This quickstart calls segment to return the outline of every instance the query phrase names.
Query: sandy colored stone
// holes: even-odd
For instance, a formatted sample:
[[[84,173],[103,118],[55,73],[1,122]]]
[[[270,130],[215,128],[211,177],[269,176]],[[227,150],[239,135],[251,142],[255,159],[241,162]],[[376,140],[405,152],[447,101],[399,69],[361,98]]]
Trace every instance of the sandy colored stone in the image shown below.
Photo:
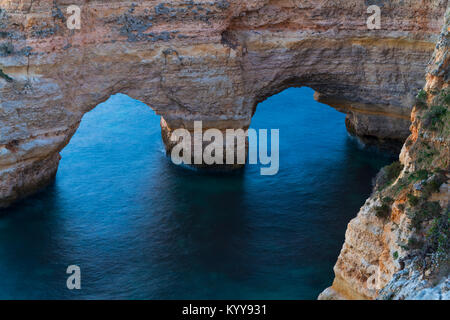
[[[366,25],[368,0],[246,0],[194,1],[176,0],[158,1],[0,0],[0,116],[0,206],[5,206],[40,189],[55,176],[59,160],[59,154],[76,131],[84,114],[116,93],[124,93],[149,105],[162,119],[164,140],[176,128],[191,128],[194,120],[202,120],[206,127],[229,128],[245,128],[249,126],[258,103],[289,87],[309,86],[316,91],[316,99],[348,115],[346,123],[348,130],[363,138],[402,141],[409,136],[410,116],[417,91],[422,88],[442,88],[447,80],[448,64],[439,65],[425,76],[425,71],[441,32],[447,0],[395,0],[382,2],[382,30],[368,30]],[[326,290],[320,298],[374,299],[380,290],[368,287],[367,282],[376,269],[379,289],[389,283],[401,265],[391,257],[394,251],[401,252],[397,242],[408,238],[408,220],[401,211],[394,212],[393,221],[386,223],[375,216],[373,208],[379,204],[379,199],[371,197],[348,227],[345,242],[335,267],[336,278],[331,289]],[[78,4],[82,11],[81,30],[69,30],[66,25],[67,5]],[[417,156],[404,145],[400,159],[406,168],[413,169]],[[448,137],[431,137],[437,147],[448,151]],[[420,132],[413,114],[410,141],[416,141]],[[446,46],[436,50],[433,62],[442,60],[447,51]],[[404,198],[397,198],[394,205],[404,202]]]
[[[411,116],[412,121],[411,133],[402,149],[400,160],[404,167],[399,177],[383,195],[376,192],[369,198],[356,217],[348,225],[345,242],[334,269],[335,279],[331,287],[325,290],[318,298],[322,300],[339,298],[350,299],[448,299],[447,293],[450,276],[447,272],[449,265],[442,265],[436,272],[435,279],[431,279],[432,270],[417,270],[424,262],[422,257],[412,250],[408,250],[405,246],[412,235],[417,231],[412,226],[405,207],[407,190],[396,191],[396,186],[405,175],[422,167],[433,173],[436,169],[450,171],[450,137],[448,131],[429,131],[424,124],[424,111],[416,106]],[[432,104],[432,92],[442,92],[449,88],[448,70],[450,63],[449,47],[450,41],[450,11],[448,11],[446,21],[427,71],[425,89],[428,93],[428,104]],[[449,180],[440,186],[439,191],[432,194],[429,201],[437,201],[442,209],[442,214],[449,210],[450,193]],[[391,197],[393,202],[389,219],[385,220],[376,216],[375,208],[381,205],[380,197]],[[421,147],[424,143],[440,153],[430,159],[431,162],[424,166],[420,163],[423,151]],[[370,279],[376,279],[376,286],[372,286]],[[426,237],[426,233],[420,232],[419,236]]]
[[[290,1],[286,0],[156,1],[23,1],[1,0],[0,68],[12,81],[0,78],[0,176],[57,154],[70,140],[85,113],[115,93],[124,93],[149,105],[172,129],[192,126],[193,120],[201,120],[219,129],[248,127],[258,103],[291,86],[309,86],[315,90],[317,99],[348,114],[348,126],[358,136],[401,140],[407,137],[413,96],[424,84],[424,70],[433,50],[442,22],[446,1],[391,1],[383,5],[383,24],[381,30],[367,30],[366,1]],[[11,187],[11,180],[1,179],[0,184],[0,204],[5,205],[22,195],[19,185]],[[81,30],[69,30],[66,25],[67,5],[78,4],[82,11]],[[55,170],[43,169],[42,175]]]

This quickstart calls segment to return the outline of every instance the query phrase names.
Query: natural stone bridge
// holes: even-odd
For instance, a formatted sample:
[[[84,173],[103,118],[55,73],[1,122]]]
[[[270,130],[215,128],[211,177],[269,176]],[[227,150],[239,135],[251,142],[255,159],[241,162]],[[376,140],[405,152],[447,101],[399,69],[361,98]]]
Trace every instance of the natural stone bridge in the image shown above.
[[[347,114],[347,127],[353,133],[367,140],[402,141],[409,135],[410,115],[415,93],[425,85],[425,72],[443,23],[448,0],[366,0],[252,0],[190,1],[184,0],[148,1],[0,0],[0,208],[41,188],[52,180],[57,170],[61,149],[70,141],[85,113],[114,94],[121,92],[146,103],[162,116],[162,130],[164,142],[175,128],[191,128],[194,120],[202,120],[205,128],[248,128],[258,102],[291,86],[309,86],[315,90],[317,99]],[[376,217],[373,212],[378,200],[373,196],[365,204],[358,215],[349,225],[344,246],[335,268],[336,278],[333,285],[322,294],[321,298],[375,298],[379,292],[367,288],[365,281],[370,267],[379,266],[384,286],[401,267],[390,255],[391,250],[400,250],[397,239],[411,232],[406,214],[397,208],[391,220],[387,222]],[[429,66],[427,88],[437,92],[448,85],[448,23]],[[414,171],[420,123],[415,121],[409,141],[403,148],[401,160],[408,170]],[[73,4],[82,8],[81,30],[69,30],[66,25],[66,7]],[[373,3],[382,7],[381,30],[368,30],[366,8]],[[436,157],[448,164],[448,139],[427,134],[422,135],[444,155]]]
[[[305,0],[197,1],[180,0],[166,1],[106,1],[0,0],[0,205],[5,205],[42,187],[55,176],[59,160],[59,152],[70,140],[85,113],[115,93],[124,93],[147,104],[162,116],[163,138],[175,128],[192,128],[192,120],[203,120],[204,126],[222,129],[248,127],[257,104],[268,97],[292,86],[309,86],[315,90],[317,99],[347,114],[347,127],[354,133],[365,138],[387,140],[404,140],[408,135],[409,117],[415,93],[424,85],[424,71],[441,26],[447,1],[382,1],[336,0],[309,1]],[[382,30],[367,30],[367,6],[374,3],[382,7]],[[68,30],[66,9],[71,3],[81,7],[81,30]]]

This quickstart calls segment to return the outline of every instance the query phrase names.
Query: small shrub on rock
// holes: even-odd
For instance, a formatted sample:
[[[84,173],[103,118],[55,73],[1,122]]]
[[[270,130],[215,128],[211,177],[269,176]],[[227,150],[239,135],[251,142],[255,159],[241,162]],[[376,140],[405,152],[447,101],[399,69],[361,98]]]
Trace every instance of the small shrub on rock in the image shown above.
[[[444,107],[440,105],[434,105],[427,111],[423,119],[423,123],[424,127],[430,130],[435,131],[439,129],[440,127],[444,125],[444,121],[443,120],[446,115],[448,111],[447,108]]]
[[[384,197],[386,198],[383,198],[381,202],[382,202],[381,206],[376,207],[375,209],[375,213],[378,218],[382,219],[386,219],[390,217],[391,211],[391,206],[394,200],[393,199],[389,197]]]
[[[419,198],[415,196],[412,194],[408,194],[407,196],[408,200],[408,204],[409,203],[411,207],[413,207],[417,206],[419,202]]]
[[[398,161],[397,161],[381,169],[379,173],[377,175],[375,179],[375,185],[377,190],[380,191],[382,190],[393,183],[398,177],[403,169],[403,165]]]
[[[427,100],[428,95],[426,91],[422,89],[422,90],[419,91],[416,97],[416,103],[417,107],[424,108],[425,108],[427,104],[426,100]]]

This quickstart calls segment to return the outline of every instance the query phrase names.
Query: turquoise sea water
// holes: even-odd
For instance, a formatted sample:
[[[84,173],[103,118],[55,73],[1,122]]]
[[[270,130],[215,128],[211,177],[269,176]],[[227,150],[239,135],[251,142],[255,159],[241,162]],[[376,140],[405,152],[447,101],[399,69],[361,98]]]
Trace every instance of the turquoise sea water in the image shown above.
[[[61,163],[55,183],[42,192],[1,213],[0,220],[0,299],[313,299],[332,282],[334,265],[344,240],[346,225],[356,214],[371,191],[371,180],[379,169],[393,160],[393,156],[362,148],[345,131],[344,115],[313,100],[313,91],[307,88],[292,88],[272,97],[259,105],[252,124],[253,128],[280,129],[280,172],[275,176],[260,176],[259,166],[248,166],[242,171],[226,174],[211,174],[176,167],[165,156],[160,135],[159,119],[149,107],[124,95],[115,95],[85,116],[79,129],[69,145],[63,150]],[[82,290],[72,292],[66,288],[66,267],[78,264],[81,268]]]

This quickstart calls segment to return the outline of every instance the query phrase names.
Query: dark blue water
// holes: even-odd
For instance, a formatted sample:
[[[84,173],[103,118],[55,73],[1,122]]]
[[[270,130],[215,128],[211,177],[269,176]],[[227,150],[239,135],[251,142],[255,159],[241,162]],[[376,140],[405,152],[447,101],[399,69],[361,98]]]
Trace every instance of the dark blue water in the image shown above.
[[[160,136],[159,119],[146,105],[122,95],[115,96],[86,115],[79,130],[62,154],[62,160],[55,183],[44,191],[4,212],[0,219],[0,299],[41,299],[45,298],[80,299],[313,299],[334,279],[332,269],[341,248],[347,223],[353,218],[371,191],[371,180],[378,170],[392,160],[391,156],[363,149],[346,133],[343,115],[328,107],[314,102],[310,88],[287,90],[267,100],[259,106],[253,121],[253,128],[280,128],[280,170],[277,176],[260,176],[258,166],[249,166],[243,171],[230,174],[207,174],[176,167],[165,157]],[[82,275],[82,290],[70,292],[66,287],[66,269],[68,265],[80,265]]]

